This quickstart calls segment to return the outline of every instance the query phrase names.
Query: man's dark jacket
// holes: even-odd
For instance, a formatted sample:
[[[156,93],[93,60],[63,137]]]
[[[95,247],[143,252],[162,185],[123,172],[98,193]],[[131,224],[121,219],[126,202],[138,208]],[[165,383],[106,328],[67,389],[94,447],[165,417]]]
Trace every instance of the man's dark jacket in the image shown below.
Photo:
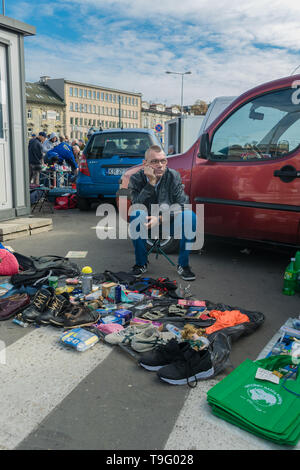
[[[43,158],[42,144],[38,138],[35,138],[30,141],[28,146],[29,162],[30,164],[35,165],[40,165]]]
[[[170,206],[174,204],[179,204],[183,209],[183,205],[189,203],[188,196],[185,194],[180,174],[174,169],[167,168],[161,179],[157,188],[150,184],[142,169],[130,177],[128,188],[130,192],[131,204],[142,204],[146,206],[149,214],[151,213],[151,204],[160,204],[158,205],[166,204]]]

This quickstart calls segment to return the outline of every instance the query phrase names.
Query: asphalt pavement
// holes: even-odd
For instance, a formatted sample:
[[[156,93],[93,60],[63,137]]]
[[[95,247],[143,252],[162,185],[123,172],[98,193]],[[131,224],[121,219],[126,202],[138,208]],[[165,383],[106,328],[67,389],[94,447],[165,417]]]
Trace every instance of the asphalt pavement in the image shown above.
[[[208,450],[225,449],[278,449],[276,445],[263,440],[211,416],[205,397],[208,389],[230,372],[230,367],[213,379],[202,382],[193,390],[186,386],[173,386],[162,383],[155,375],[140,368],[132,357],[121,349],[99,343],[84,353],[71,352],[58,345],[58,332],[51,327],[37,328],[33,326],[22,328],[8,321],[0,323],[0,339],[5,342],[7,353],[6,365],[0,365],[6,391],[2,403],[7,399],[0,416],[2,427],[0,431],[0,449],[89,449],[122,450],[141,449],[204,449]],[[254,360],[287,319],[299,315],[299,295],[289,297],[282,294],[283,274],[290,258],[285,253],[233,245],[206,240],[203,250],[190,256],[190,264],[197,277],[190,285],[193,297],[248,310],[264,312],[265,323],[252,334],[240,338],[233,344],[230,359],[234,368],[247,358]],[[130,240],[109,239],[99,240],[96,235],[96,226],[100,219],[93,210],[85,212],[75,209],[42,215],[53,218],[53,231],[5,242],[16,251],[28,255],[54,254],[64,256],[70,251],[87,251],[87,257],[73,260],[81,267],[89,264],[95,272],[114,271],[128,271],[134,263],[133,247]],[[175,268],[162,257],[151,254],[148,274],[152,277],[168,277],[186,285],[178,276]],[[176,264],[178,255],[169,255]]]

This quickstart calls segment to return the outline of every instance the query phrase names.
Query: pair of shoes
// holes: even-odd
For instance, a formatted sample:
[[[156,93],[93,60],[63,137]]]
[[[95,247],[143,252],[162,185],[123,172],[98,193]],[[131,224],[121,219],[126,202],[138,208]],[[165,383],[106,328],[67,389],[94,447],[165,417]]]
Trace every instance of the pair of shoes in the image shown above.
[[[32,323],[36,321],[40,314],[46,310],[52,299],[54,295],[54,288],[45,289],[47,288],[40,288],[36,293],[32,301],[28,307],[22,312],[22,319],[26,322]]]
[[[67,307],[71,305],[69,301],[69,296],[66,292],[60,295],[56,295],[53,288],[45,289],[47,288],[40,288],[36,293],[31,304],[22,312],[22,318],[25,322],[41,324],[46,325],[50,323],[58,317],[60,317]]]
[[[155,327],[151,325],[144,329],[141,333],[135,335],[131,342],[131,348],[137,352],[141,352],[140,353],[152,350],[153,349],[160,344],[164,343],[163,334]]]
[[[130,273],[132,275],[136,278],[143,276],[141,275],[147,272],[147,264],[149,263],[147,263],[143,265],[134,265],[131,270]]]
[[[177,342],[176,339],[172,339],[165,345],[161,345],[146,354],[141,355],[139,362],[141,366],[150,371],[156,371],[159,378],[167,383],[176,385],[191,384],[199,379],[205,379],[212,376],[214,372],[210,354],[208,349],[204,349],[198,351],[192,348],[188,342]]]
[[[107,334],[104,339],[105,339],[105,341],[111,344],[123,344],[130,345],[132,340],[134,336],[140,333],[144,330],[149,327],[149,324],[145,323],[129,326],[116,332]]]
[[[178,265],[177,268],[177,272],[182,279],[187,281],[191,281],[195,280],[196,276],[195,275],[191,270],[189,266],[190,265],[185,266],[185,267]]]

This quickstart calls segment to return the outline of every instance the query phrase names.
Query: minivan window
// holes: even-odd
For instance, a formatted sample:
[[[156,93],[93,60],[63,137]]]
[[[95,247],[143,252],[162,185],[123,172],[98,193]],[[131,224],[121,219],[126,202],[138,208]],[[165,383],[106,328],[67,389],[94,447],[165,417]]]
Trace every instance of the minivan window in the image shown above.
[[[295,93],[295,89],[285,89],[263,95],[256,98],[242,106],[227,119],[216,131],[213,136],[211,148],[211,158],[214,159],[230,161],[243,161],[279,158],[294,151],[300,144],[300,105],[293,100],[293,93]]]
[[[90,140],[85,151],[86,157],[92,159],[106,158],[115,155],[131,157],[143,157],[147,149],[153,144],[150,134],[145,134],[133,132],[116,132],[110,133],[95,134]]]

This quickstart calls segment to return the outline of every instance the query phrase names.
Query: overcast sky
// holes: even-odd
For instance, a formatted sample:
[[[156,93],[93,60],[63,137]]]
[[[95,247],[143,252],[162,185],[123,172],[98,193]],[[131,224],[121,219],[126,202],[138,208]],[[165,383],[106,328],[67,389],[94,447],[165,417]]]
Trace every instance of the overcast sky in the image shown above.
[[[167,70],[178,72],[193,72],[184,77],[184,104],[193,104],[198,98],[209,102],[217,96],[227,95],[236,96],[261,83],[289,75],[299,66],[296,73],[300,73],[300,0],[238,0],[55,0],[51,1],[37,0],[5,0],[5,15],[37,27],[35,36],[25,38],[26,81],[37,81],[41,75],[48,75],[52,78],[61,78],[142,93],[145,100],[170,104],[180,103],[181,91],[181,75],[166,75]]]

